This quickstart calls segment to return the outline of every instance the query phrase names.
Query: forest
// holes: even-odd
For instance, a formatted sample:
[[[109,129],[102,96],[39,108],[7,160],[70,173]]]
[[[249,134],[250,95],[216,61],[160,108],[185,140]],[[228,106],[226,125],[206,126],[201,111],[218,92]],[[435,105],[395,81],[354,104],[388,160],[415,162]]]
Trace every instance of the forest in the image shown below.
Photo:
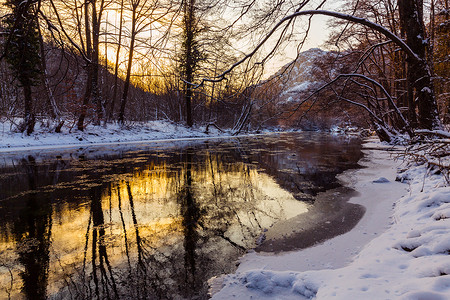
[[[41,123],[51,132],[85,130],[86,126],[105,126],[113,122],[123,126],[155,120],[166,120],[188,126],[210,126],[235,133],[272,128],[328,129],[332,126],[357,126],[375,130],[381,140],[389,141],[400,135],[412,137],[430,132],[439,134],[450,121],[449,61],[450,29],[448,0],[382,0],[378,1],[358,0],[328,1],[164,0],[6,0],[1,4],[0,37],[0,119],[15,126],[11,129],[31,135],[37,123]],[[315,30],[312,20],[318,16],[325,16],[331,32],[320,49],[306,49],[307,42]]]
[[[328,299],[450,299],[450,8],[447,0],[0,0],[0,299]]]

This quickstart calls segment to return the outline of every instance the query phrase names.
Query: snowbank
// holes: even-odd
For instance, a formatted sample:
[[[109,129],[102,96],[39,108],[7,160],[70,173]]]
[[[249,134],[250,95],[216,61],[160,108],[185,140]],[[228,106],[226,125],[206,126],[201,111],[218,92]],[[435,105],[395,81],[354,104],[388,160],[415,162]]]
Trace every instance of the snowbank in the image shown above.
[[[404,182],[402,186],[408,189],[406,193],[393,184],[396,172],[392,173],[400,163],[394,163],[387,153],[371,149],[369,153],[370,162],[364,162],[370,167],[346,175],[350,182],[361,194],[357,202],[366,200],[367,213],[355,229],[345,234],[316,247],[278,256],[251,253],[244,257],[238,271],[221,279],[215,279],[212,286],[213,291],[223,287],[220,291],[214,294],[213,299],[415,299],[450,299],[450,188],[440,174],[429,174],[425,166],[414,166],[397,177]],[[390,225],[387,229],[380,226],[392,211],[389,207],[395,202],[395,206]],[[358,247],[355,243],[361,246],[370,240],[356,256],[349,249],[358,252]],[[366,236],[366,240],[358,237],[361,232]],[[353,255],[354,259],[349,263],[345,260]],[[375,172],[369,171],[374,167],[379,170]],[[397,201],[390,201],[394,194]]]
[[[13,126],[9,123],[0,123],[0,152],[12,152],[24,150],[49,149],[56,148],[82,147],[93,145],[123,144],[136,143],[142,143],[150,141],[165,141],[179,139],[210,138],[212,136],[216,137],[227,136],[227,134],[218,132],[211,132],[211,136],[205,133],[205,128],[189,128],[166,121],[152,121],[144,123],[137,123],[130,126],[126,126],[122,127],[117,124],[107,124],[107,126],[94,126],[90,125],[83,131],[79,131],[73,128],[70,130],[65,126],[61,133],[50,132],[42,123],[38,123],[33,134],[28,136],[24,133],[12,132]],[[211,130],[216,130],[212,127]]]
[[[450,299],[450,188],[440,174],[427,174],[426,166],[415,166],[398,176],[404,183],[394,182],[399,163],[394,163],[387,152],[374,149],[380,144],[366,144],[369,159],[361,162],[368,168],[346,172],[341,178],[361,194],[350,201],[364,205],[368,212],[352,231],[314,247],[277,256],[251,253],[242,258],[238,272],[212,281],[214,299],[415,299]],[[30,136],[11,132],[8,124],[0,123],[0,152],[12,152],[26,150],[77,147],[96,145],[143,143],[147,141],[210,138],[202,128],[191,129],[162,121],[155,121],[123,128],[115,125],[104,127],[89,127],[83,132],[66,130],[61,133],[49,133],[45,127],[37,128],[37,132]],[[212,136],[216,137],[227,136],[215,131]],[[392,219],[392,206],[394,202],[395,207]]]

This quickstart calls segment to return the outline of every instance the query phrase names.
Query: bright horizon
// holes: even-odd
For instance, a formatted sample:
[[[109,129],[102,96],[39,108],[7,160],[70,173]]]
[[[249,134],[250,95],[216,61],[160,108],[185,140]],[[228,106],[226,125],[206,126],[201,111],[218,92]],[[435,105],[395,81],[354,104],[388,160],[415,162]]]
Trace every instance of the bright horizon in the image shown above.
[[[331,19],[329,17],[317,15],[312,17],[311,26],[309,33],[301,50],[303,52],[313,48],[319,48],[325,50],[324,44],[330,32],[327,22]],[[285,65],[295,59],[297,55],[298,37],[296,41],[292,41],[286,42],[281,48],[284,50],[277,50],[277,54],[271,59],[267,61],[262,79],[266,79],[277,72]],[[141,59],[146,56],[143,52],[147,51],[144,46],[139,46],[139,42],[137,46],[137,51],[144,50],[138,54],[136,53],[133,59],[133,64],[134,76],[141,75],[142,65],[146,64],[155,66],[152,72],[157,69],[163,68],[164,65],[157,64],[163,60],[169,60],[170,64],[171,59],[161,57],[152,62],[152,59],[145,60]],[[105,42],[108,42],[107,53],[108,65],[115,66],[116,50],[116,46],[110,46],[116,41],[106,33],[101,41],[100,52],[105,58]],[[119,8],[108,10],[103,17],[109,20],[101,27],[107,32],[116,34],[119,23],[118,13],[115,13]],[[119,75],[125,71],[128,54],[126,49],[129,44],[129,37],[123,35],[122,40],[122,46],[120,50],[120,68]],[[251,50],[251,48],[236,49],[241,53],[237,55],[237,61]],[[305,21],[307,17],[299,17],[298,33],[303,31],[301,21]],[[129,18],[125,13],[124,18],[124,25],[125,30],[129,30],[126,25],[131,23]],[[338,4],[333,4],[335,10]],[[271,27],[275,26],[275,23],[270,26]]]

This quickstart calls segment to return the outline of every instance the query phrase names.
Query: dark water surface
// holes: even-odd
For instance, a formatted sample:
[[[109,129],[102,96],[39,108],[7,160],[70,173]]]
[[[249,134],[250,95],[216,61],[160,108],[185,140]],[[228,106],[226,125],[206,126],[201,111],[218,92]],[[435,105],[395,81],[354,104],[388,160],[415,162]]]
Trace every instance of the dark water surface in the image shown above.
[[[362,157],[360,140],[315,133],[289,133],[209,142],[135,145],[132,149],[111,146],[10,155],[0,154],[0,299],[152,299],[207,299],[207,280],[213,276],[235,271],[235,260],[248,249],[258,247],[265,251],[279,251],[297,249],[330,237],[325,224],[336,227],[331,216],[347,213],[340,201],[328,196],[325,204],[320,198],[324,191],[334,189],[339,192],[340,187],[334,176],[347,169],[357,167],[357,161]],[[271,249],[276,240],[263,242],[263,234],[286,224],[292,227],[292,220],[297,224],[317,224],[314,230],[309,227],[309,235],[316,236],[309,243],[306,235],[292,241],[284,240]]]

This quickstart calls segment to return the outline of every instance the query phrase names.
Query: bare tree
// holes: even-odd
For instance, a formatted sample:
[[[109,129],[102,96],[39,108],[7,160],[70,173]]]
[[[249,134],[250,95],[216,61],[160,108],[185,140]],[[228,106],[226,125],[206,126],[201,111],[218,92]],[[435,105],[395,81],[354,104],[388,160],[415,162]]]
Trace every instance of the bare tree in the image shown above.
[[[408,65],[408,84],[411,85],[411,89],[414,94],[414,101],[417,102],[419,111],[418,119],[420,127],[426,129],[436,129],[441,127],[438,115],[436,100],[434,90],[434,86],[432,83],[431,58],[427,53],[429,45],[427,41],[424,23],[423,4],[423,0],[408,1],[402,0],[397,1],[399,5],[400,21],[406,36],[406,43],[417,56],[417,59],[409,55],[407,59]]]
[[[114,70],[114,79],[113,92],[112,99],[110,103],[109,113],[108,115],[108,119],[112,119],[114,115],[114,111],[117,98],[118,90],[118,75],[119,67],[120,61],[119,63],[121,47],[123,30],[123,18],[124,4],[124,0],[121,0],[120,5],[119,21],[118,36],[117,44],[115,61]]]
[[[181,64],[182,75],[187,83],[184,88],[186,111],[186,123],[190,128],[193,124],[191,103],[192,99],[192,91],[191,86],[189,83],[194,81],[193,78],[196,67],[200,58],[200,54],[197,41],[196,40],[196,35],[198,31],[198,26],[195,14],[195,0],[188,0],[183,2],[183,52],[183,56]]]
[[[84,130],[84,121],[86,117],[86,111],[90,100],[96,108],[96,124],[98,125],[103,117],[103,111],[101,97],[98,84],[99,76],[99,57],[100,51],[99,46],[100,26],[106,2],[103,0],[98,4],[97,0],[92,0],[90,1],[86,0],[84,3],[84,21],[85,33],[84,37],[86,45],[85,54],[88,59],[87,64],[87,76],[85,92],[83,103],[77,126],[80,131]],[[82,35],[79,39],[83,40]]]
[[[362,25],[380,34],[385,38],[390,40],[406,53],[409,67],[414,67],[415,73],[420,75],[420,81],[416,74],[411,78],[411,73],[408,79],[412,82],[416,90],[421,90],[417,94],[417,102],[422,103],[419,105],[427,105],[428,111],[424,108],[419,110],[419,119],[422,120],[420,124],[421,128],[434,129],[440,128],[440,124],[437,113],[436,106],[436,102],[433,91],[434,87],[431,83],[430,62],[425,52],[420,49],[410,38],[405,42],[399,37],[384,27],[369,20],[351,15],[331,11],[319,10],[301,10],[290,15],[280,20],[256,46],[252,51],[221,74],[213,78],[206,78],[196,86],[200,86],[208,82],[216,82],[224,80],[235,68],[252,58],[275,33],[286,23],[301,16],[322,15],[329,16],[348,21],[352,23]],[[391,104],[398,117],[403,120],[401,125],[411,134],[410,125],[403,117],[400,111],[394,101],[390,101]],[[357,77],[362,78],[379,87],[387,97],[389,94],[380,84],[369,78],[364,78],[362,74],[343,74],[347,77]],[[410,23],[409,26],[414,28],[414,33],[423,34],[423,19],[421,24],[419,21]],[[409,15],[401,14],[401,22],[406,22],[412,17]],[[411,37],[412,33],[412,29],[406,33]],[[418,7],[423,3],[419,2],[415,3]]]
[[[125,119],[125,110],[127,102],[133,63],[133,57],[135,53],[136,40],[139,33],[151,30],[150,26],[155,22],[157,22],[163,18],[168,12],[159,5],[158,0],[151,1],[147,0],[130,0],[131,23],[130,34],[130,42],[128,50],[128,55],[126,75],[120,105],[120,110],[118,120],[120,124],[123,124]],[[157,12],[158,10],[162,10],[161,12]]]

